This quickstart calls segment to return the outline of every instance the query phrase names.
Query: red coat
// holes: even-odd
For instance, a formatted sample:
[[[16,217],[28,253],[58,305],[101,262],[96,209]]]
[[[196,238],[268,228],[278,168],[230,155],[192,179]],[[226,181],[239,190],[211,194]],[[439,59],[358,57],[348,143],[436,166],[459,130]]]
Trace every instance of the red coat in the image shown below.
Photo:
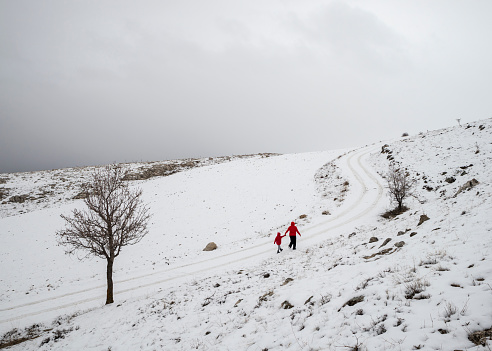
[[[282,236],[283,237],[287,236],[285,235],[281,236],[280,233],[278,233],[274,241],[275,244],[280,245],[281,245]]]
[[[297,227],[293,224],[291,224],[291,226],[286,230],[285,234],[287,234],[287,232],[289,232],[289,236],[296,236],[296,234],[299,234],[301,236],[300,232],[299,232]]]

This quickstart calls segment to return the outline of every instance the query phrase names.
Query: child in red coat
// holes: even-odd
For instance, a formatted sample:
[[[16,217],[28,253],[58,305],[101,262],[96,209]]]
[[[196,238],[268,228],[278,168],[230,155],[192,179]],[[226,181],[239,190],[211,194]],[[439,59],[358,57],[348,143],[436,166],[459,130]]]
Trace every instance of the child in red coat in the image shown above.
[[[274,241],[274,243],[278,245],[278,247],[277,254],[281,252],[282,251],[284,250],[281,247],[281,242],[282,238],[286,236],[286,235],[281,236],[280,232],[278,232],[276,237]]]

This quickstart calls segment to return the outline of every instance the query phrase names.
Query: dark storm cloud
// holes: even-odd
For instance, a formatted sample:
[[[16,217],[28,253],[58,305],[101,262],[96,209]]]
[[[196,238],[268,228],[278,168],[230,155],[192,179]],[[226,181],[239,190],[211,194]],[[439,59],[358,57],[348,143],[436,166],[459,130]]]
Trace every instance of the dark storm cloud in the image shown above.
[[[261,152],[301,152],[353,146],[428,129],[449,126],[459,117],[470,120],[489,117],[490,71],[491,52],[487,37],[491,27],[485,13],[491,6],[483,1],[460,7],[459,2],[411,2],[398,4],[381,1],[272,1],[111,2],[0,1],[0,172],[7,172],[103,163]]]

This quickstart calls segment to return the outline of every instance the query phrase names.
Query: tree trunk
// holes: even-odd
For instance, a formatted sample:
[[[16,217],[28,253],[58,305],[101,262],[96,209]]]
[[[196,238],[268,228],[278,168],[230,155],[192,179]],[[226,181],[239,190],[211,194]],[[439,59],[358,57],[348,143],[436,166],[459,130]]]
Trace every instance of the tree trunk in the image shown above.
[[[113,281],[112,277],[113,265],[113,259],[107,259],[107,293],[106,304],[109,304],[114,302],[113,297]]]

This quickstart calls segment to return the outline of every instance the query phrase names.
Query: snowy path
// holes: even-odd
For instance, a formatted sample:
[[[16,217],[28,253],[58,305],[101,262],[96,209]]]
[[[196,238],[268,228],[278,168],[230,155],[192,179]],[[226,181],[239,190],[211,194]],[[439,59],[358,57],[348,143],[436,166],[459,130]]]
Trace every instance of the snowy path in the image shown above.
[[[380,209],[383,202],[383,190],[382,181],[375,171],[368,167],[365,160],[370,153],[377,149],[373,146],[360,149],[344,156],[341,167],[345,167],[347,172],[351,178],[350,185],[352,196],[332,215],[327,217],[323,216],[321,221],[302,228],[300,241],[303,247],[315,244],[322,240],[352,231],[364,216]],[[212,258],[181,265],[163,270],[154,271],[148,274],[143,274],[115,281],[115,300],[120,301],[130,298],[151,295],[159,290],[159,286],[170,284],[177,285],[204,272],[216,274],[223,270],[239,269],[256,264],[261,260],[270,257],[275,251],[270,238],[264,238],[256,244],[247,248],[219,255]],[[0,326],[3,328],[39,322],[39,315],[43,315],[42,320],[48,320],[53,319],[62,314],[68,314],[101,306],[101,302],[105,299],[105,283],[88,288],[74,291],[25,303],[7,307],[0,306]]]

